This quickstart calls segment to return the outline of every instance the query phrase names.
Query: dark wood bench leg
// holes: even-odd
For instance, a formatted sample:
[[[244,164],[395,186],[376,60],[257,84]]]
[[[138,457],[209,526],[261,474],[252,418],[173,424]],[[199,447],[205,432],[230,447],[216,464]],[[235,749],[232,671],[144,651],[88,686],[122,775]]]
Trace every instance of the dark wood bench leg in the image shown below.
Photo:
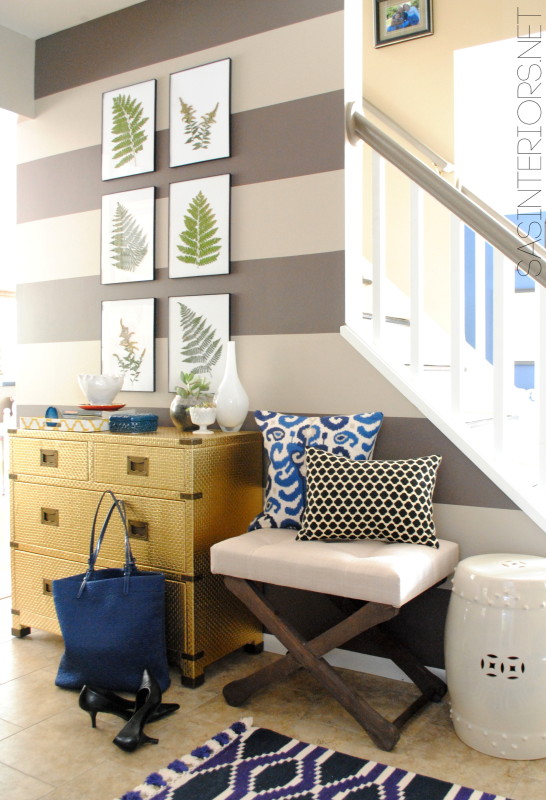
[[[364,728],[377,746],[385,750],[392,750],[400,736],[398,728],[383,717],[364,700],[354,695],[328,663],[310,651],[305,641],[295,629],[279,617],[268,601],[259,594],[249,582],[226,575],[225,580],[226,585],[285,646],[295,661],[308,670]]]
[[[445,683],[438,677],[431,672],[418,660],[414,654],[403,645],[383,631],[377,628],[369,631],[367,635],[376,643],[385,655],[389,658],[404,672],[430,701],[439,702],[446,692],[447,688]]]
[[[307,649],[317,657],[324,655],[370,627],[375,626],[392,618],[398,613],[398,609],[390,606],[369,603],[359,608],[340,622],[306,644]],[[226,701],[233,706],[239,706],[245,703],[249,697],[259,690],[270,685],[272,681],[286,678],[295,671],[301,668],[301,664],[288,653],[275,662],[266,666],[246,677],[232,682],[225,686],[223,692]]]

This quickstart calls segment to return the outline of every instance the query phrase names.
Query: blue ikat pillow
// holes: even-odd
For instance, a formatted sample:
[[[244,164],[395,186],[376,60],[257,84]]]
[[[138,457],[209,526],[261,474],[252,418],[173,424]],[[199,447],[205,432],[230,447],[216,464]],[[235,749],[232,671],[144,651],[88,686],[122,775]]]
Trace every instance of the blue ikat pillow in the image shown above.
[[[264,437],[264,444],[268,457],[264,510],[250,522],[249,530],[271,527],[300,529],[301,518],[305,503],[306,484],[305,473],[305,448],[310,446],[355,460],[367,460],[372,457],[375,442],[383,420],[383,414],[379,412],[334,416],[310,417],[258,410],[255,414],[256,422]]]

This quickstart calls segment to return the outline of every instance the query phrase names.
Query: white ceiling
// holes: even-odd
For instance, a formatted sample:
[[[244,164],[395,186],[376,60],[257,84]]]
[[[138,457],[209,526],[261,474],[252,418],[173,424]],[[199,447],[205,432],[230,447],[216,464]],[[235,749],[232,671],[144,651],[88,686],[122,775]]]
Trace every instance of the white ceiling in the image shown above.
[[[138,3],[144,0],[0,0],[0,25],[24,35],[32,39],[37,39],[53,33],[85,22]]]

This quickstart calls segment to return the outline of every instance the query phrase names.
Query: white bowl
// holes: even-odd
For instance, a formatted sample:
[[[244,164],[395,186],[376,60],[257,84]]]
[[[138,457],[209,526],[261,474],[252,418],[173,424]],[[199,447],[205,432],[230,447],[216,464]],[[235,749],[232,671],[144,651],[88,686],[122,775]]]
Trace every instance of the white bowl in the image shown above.
[[[80,374],[78,378],[79,385],[90,405],[111,405],[115,396],[121,390],[125,376]]]

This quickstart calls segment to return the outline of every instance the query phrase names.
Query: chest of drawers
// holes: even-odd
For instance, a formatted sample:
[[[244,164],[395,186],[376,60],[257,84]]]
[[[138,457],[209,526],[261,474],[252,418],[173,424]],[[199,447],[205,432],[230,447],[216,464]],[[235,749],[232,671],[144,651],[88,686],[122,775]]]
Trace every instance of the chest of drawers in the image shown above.
[[[13,635],[27,636],[32,626],[60,634],[51,591],[52,580],[85,571],[92,520],[101,492],[109,487],[126,504],[132,550],[139,568],[163,571],[166,578],[167,645],[170,661],[180,667],[182,683],[195,687],[203,681],[205,666],[243,645],[259,650],[262,640],[261,628],[209,569],[209,549],[214,542],[243,532],[262,505],[262,473],[261,434],[253,432],[226,433],[218,432],[208,436],[180,433],[173,428],[159,428],[157,432],[143,435],[24,430],[10,431],[10,495]],[[119,566],[123,561],[123,530],[118,518],[109,525],[97,566],[106,567]]]

